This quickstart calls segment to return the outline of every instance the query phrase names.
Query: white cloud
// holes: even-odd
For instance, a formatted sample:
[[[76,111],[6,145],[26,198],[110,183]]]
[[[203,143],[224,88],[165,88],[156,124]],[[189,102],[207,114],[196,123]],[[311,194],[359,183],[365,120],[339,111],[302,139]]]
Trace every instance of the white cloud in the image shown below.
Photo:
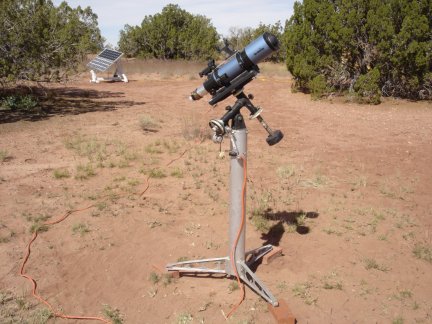
[[[116,45],[119,38],[119,33],[125,24],[134,25],[139,25],[146,15],[152,15],[161,11],[163,7],[170,3],[176,3],[182,8],[193,14],[201,14],[211,19],[212,23],[216,28],[220,34],[226,35],[230,27],[234,26],[241,27],[255,27],[261,22],[268,24],[273,23],[279,20],[283,23],[292,15],[294,0],[240,0],[234,1],[222,0],[218,1],[210,0],[180,0],[176,1],[162,0],[126,0],[122,1],[118,0],[67,0],[68,4],[73,7],[81,6],[82,7],[90,6],[94,12],[98,15],[99,26],[103,35],[109,43]],[[54,4],[59,5],[63,0],[53,0]]]

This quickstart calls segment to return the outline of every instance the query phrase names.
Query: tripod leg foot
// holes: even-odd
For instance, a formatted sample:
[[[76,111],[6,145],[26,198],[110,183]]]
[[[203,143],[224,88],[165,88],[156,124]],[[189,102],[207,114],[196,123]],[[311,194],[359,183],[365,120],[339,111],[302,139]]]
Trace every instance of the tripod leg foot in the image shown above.
[[[270,312],[273,316],[278,324],[296,324],[296,319],[291,311],[288,306],[285,300],[281,299],[280,301],[279,299],[279,306],[277,307],[273,307],[269,303],[268,308]]]
[[[242,262],[239,262],[238,265],[240,269],[239,273],[242,280],[247,285],[258,294],[268,302],[274,306],[278,306],[278,302],[270,291],[261,281],[256,275],[256,274],[252,272],[246,264]]]
[[[246,262],[249,267],[261,258],[263,258],[263,262],[262,263],[267,265],[268,264],[275,258],[281,255],[282,255],[282,248],[269,244],[247,252],[244,257],[248,258]]]
[[[281,247],[273,247],[273,249],[268,253],[264,256],[263,257],[263,264],[267,265],[271,263],[274,259],[280,256],[281,256],[283,251]]]

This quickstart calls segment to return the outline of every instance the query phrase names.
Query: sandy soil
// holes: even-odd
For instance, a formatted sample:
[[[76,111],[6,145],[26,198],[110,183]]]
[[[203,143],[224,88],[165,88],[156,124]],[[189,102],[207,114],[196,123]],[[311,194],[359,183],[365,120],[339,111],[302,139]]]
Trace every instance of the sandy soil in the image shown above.
[[[31,284],[18,275],[32,226],[56,219],[68,211],[93,206],[85,211],[74,213],[61,223],[48,227],[35,241],[26,271],[37,280],[39,293],[58,309],[67,314],[107,317],[106,308],[118,309],[124,323],[224,323],[224,316],[239,299],[240,292],[229,279],[183,277],[172,281],[158,275],[157,268],[178,260],[223,256],[227,255],[229,158],[219,158],[219,146],[206,139],[201,143],[198,139],[208,134],[207,121],[221,116],[229,99],[213,109],[203,100],[191,104],[186,97],[201,81],[193,77],[164,77],[149,74],[130,76],[131,83],[88,84],[87,77],[57,89],[60,98],[46,115],[29,118],[0,112],[0,148],[3,157],[0,167],[0,310],[2,323],[30,322],[42,314],[43,306],[31,297]],[[269,243],[283,247],[283,255],[268,265],[258,265],[256,273],[278,299],[285,299],[300,323],[432,323],[432,219],[432,108],[430,103],[414,103],[401,100],[387,100],[379,106],[367,106],[336,100],[311,101],[308,95],[291,93],[289,77],[263,75],[246,87],[256,96],[254,102],[264,108],[263,116],[272,127],[284,131],[285,139],[273,148],[266,145],[265,132],[256,121],[248,121],[249,137],[246,249]],[[247,287],[245,300],[228,323],[274,323],[266,303]],[[221,147],[226,153],[230,142],[225,139]],[[149,176],[149,189],[141,196]],[[48,322],[64,323],[62,319],[52,319]],[[186,150],[184,156],[167,166]]]

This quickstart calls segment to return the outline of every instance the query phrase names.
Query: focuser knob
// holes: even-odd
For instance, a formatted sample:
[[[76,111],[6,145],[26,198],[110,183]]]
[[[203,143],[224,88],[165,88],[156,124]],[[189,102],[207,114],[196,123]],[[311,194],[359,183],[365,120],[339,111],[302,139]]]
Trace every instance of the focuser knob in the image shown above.
[[[199,71],[199,76],[202,77],[209,74],[210,73],[216,68],[215,60],[214,59],[210,59],[208,62],[208,66],[205,68],[200,72]]]

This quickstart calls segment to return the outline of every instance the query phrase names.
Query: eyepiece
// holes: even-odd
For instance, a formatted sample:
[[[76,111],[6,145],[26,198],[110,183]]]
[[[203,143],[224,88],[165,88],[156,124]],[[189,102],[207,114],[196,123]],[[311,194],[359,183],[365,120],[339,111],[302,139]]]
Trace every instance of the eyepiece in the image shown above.
[[[204,95],[208,93],[206,89],[202,86],[194,90],[191,94],[189,98],[193,101],[201,99]]]
[[[202,98],[203,97],[199,95],[196,90],[192,92],[189,98],[192,101],[198,100]]]

